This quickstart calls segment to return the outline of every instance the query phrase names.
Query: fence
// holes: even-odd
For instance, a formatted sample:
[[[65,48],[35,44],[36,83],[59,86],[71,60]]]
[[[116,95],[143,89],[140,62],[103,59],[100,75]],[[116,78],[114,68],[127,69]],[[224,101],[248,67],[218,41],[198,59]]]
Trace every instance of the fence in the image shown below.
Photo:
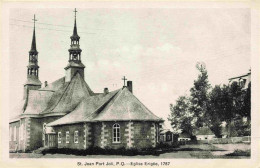
[[[197,140],[197,143],[200,144],[223,144],[238,143],[250,143],[251,141],[251,136],[245,136],[243,137],[238,137],[222,138],[214,138],[210,140]]]

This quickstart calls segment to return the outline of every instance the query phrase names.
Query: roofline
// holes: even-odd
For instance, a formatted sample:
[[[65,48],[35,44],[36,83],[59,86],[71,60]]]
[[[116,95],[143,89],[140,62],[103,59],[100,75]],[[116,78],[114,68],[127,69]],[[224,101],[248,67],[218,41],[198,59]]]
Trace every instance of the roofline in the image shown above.
[[[9,124],[16,122],[20,120],[20,118],[15,118],[17,119],[13,119],[9,120]]]
[[[20,120],[20,119],[28,117],[33,118],[42,118],[52,116],[63,116],[67,114],[68,113],[50,113],[46,115],[47,114],[26,114],[24,113],[17,118],[9,120],[9,123],[12,123]]]
[[[68,112],[51,112],[47,113],[39,114],[43,116],[42,117],[56,116],[60,116],[68,114]]]
[[[243,75],[231,78],[227,79],[230,80],[240,78],[245,77],[250,75],[252,73],[248,73],[248,74]]]
[[[47,126],[53,127],[57,126],[68,125],[76,124],[85,123],[91,123],[106,122],[120,122],[124,121],[123,122],[127,121],[131,122],[132,121],[139,121],[154,122],[164,122],[164,120],[139,120],[135,119],[137,120],[100,120],[84,121],[77,121],[68,123],[58,124],[51,125],[47,124]]]

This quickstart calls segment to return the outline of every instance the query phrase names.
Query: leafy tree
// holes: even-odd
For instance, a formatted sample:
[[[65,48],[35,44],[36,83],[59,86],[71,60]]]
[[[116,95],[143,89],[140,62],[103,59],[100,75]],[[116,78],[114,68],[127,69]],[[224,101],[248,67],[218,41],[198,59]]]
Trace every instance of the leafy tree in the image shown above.
[[[208,91],[210,87],[209,81],[208,80],[208,76],[207,72],[206,67],[203,63],[197,63],[196,66],[200,73],[198,77],[199,78],[194,81],[194,85],[190,90],[191,97],[190,100],[191,102],[190,111],[192,111],[197,119],[196,123],[195,123],[197,127],[202,127],[205,122],[207,126],[209,123],[208,116],[206,115],[208,98]]]
[[[223,117],[222,119],[221,117],[221,113],[223,113],[223,103],[224,95],[222,91],[222,89],[220,85],[216,85],[209,94],[208,104],[206,113],[209,119],[210,124],[210,128],[217,137],[221,137],[221,133],[222,128],[221,125]]]
[[[186,96],[180,96],[177,100],[175,105],[171,104],[170,105],[171,114],[170,115],[168,118],[168,119],[171,123],[172,127],[176,133],[186,132],[191,135],[193,135],[194,125],[194,116],[189,109],[190,109],[190,101],[188,97]]]
[[[241,85],[234,81],[231,85],[216,85],[212,90],[209,83],[208,78],[206,67],[203,63],[197,63],[196,67],[199,72],[198,78],[194,80],[194,84],[190,91],[190,96],[180,96],[177,100],[175,105],[170,104],[171,115],[167,118],[170,121],[175,132],[180,132],[180,131],[188,133],[192,136],[196,128],[204,126],[208,126],[214,133],[217,137],[221,137],[222,131],[222,123],[226,122],[229,134],[229,136],[241,136],[250,135],[251,127],[251,84],[250,82],[247,90],[243,90]],[[247,123],[243,122],[243,117],[247,117]]]
[[[247,89],[244,91],[243,100],[243,106],[241,110],[241,116],[246,117],[247,117],[248,120],[251,120],[251,82],[250,82]]]

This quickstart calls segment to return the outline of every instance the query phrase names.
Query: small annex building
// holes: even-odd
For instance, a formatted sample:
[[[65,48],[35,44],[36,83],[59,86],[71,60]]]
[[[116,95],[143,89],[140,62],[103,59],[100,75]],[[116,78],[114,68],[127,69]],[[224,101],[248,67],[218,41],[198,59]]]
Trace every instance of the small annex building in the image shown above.
[[[209,127],[205,127],[205,126],[200,128],[196,131],[195,135],[196,133],[196,139],[199,140],[210,140],[214,138],[215,138],[215,134],[211,131]]]
[[[78,149],[86,149],[90,147],[112,148],[115,149],[123,147],[128,148],[144,148],[155,147],[159,141],[160,126],[164,121],[155,115],[140,101],[134,95],[132,81],[127,81],[127,85],[113,91],[109,91],[107,87],[100,93],[94,93],[86,82],[84,75],[84,65],[81,61],[81,51],[79,43],[80,38],[77,32],[76,17],[76,11],[75,16],[73,35],[70,37],[71,45],[69,51],[69,59],[68,64],[65,68],[65,76],[49,84],[45,82],[43,88],[39,77],[38,54],[36,47],[36,43],[35,26],[34,28],[31,49],[29,52],[29,64],[27,67],[27,80],[24,86],[24,97],[14,109],[19,115],[9,120],[9,150],[31,151],[44,146],[46,147]]]

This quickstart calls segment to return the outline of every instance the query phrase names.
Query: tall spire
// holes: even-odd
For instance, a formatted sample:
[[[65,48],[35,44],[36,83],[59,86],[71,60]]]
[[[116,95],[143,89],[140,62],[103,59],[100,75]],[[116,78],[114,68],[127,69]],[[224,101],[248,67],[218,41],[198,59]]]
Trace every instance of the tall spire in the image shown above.
[[[35,18],[35,14],[34,17],[32,20],[34,21],[34,25],[33,34],[31,48],[30,53],[34,53],[32,52],[38,53],[36,47],[36,41],[35,28],[35,23],[37,20]]]
[[[76,7],[74,11],[73,11],[75,14],[74,24],[73,35],[70,37],[76,40],[79,39],[80,39],[80,38],[77,33],[77,29],[76,18],[76,11],[77,13]]]
[[[38,52],[36,48],[36,43],[35,26],[35,22],[37,21],[34,14],[34,18],[32,19],[34,22],[33,34],[31,48],[29,52],[29,63],[27,67],[27,80],[26,84],[29,85],[41,85],[41,83],[38,78],[39,78],[39,74],[38,57]]]

